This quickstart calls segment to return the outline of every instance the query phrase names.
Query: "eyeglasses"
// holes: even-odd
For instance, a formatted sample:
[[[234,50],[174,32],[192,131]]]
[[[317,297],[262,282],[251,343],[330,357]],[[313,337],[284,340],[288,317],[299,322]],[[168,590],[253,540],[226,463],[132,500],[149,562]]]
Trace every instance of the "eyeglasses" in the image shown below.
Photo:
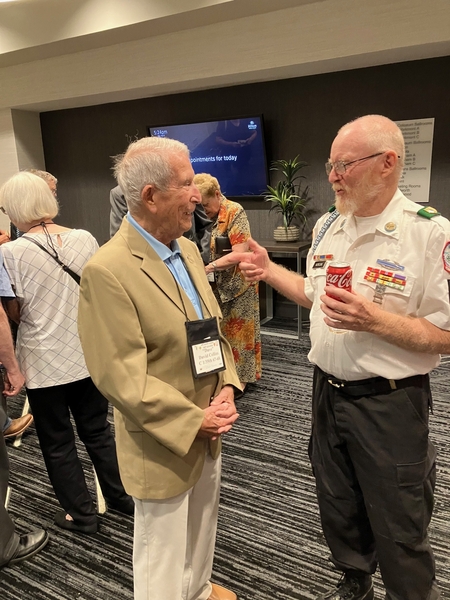
[[[3,214],[7,215],[7,213],[3,206],[0,206],[0,210]]]
[[[382,155],[387,151],[382,151],[384,152],[379,152],[362,158],[347,162],[346,163],[342,161],[337,161],[333,163],[328,160],[325,164],[325,168],[328,176],[334,168],[336,174],[343,175],[346,171],[346,167],[357,162],[366,160]]]

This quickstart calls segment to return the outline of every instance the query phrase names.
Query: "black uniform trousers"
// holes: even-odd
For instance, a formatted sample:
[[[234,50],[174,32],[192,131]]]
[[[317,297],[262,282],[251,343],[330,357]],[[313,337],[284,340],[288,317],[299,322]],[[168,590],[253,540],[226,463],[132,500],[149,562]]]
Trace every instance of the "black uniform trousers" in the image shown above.
[[[5,507],[5,503],[7,492],[9,476],[9,464],[6,446],[3,435],[3,427],[6,421],[6,414],[0,405],[0,567],[8,563],[19,545],[19,537],[15,530],[14,524],[9,516]]]
[[[431,519],[435,478],[435,450],[428,438],[428,417],[431,395],[428,376],[418,376],[423,383],[394,390],[384,389],[382,394],[351,395],[329,383],[330,376],[316,367],[314,376],[310,457],[315,477],[322,527],[335,564],[341,571],[354,570],[369,574],[373,573],[379,564],[388,600],[434,600],[440,596],[435,580],[434,560],[427,534],[427,528]]]
[[[83,470],[75,445],[75,436],[70,417],[71,412],[75,423],[79,437],[85,446],[95,468],[104,497],[112,503],[123,501],[127,497],[119,475],[115,441],[107,418],[108,402],[97,389],[90,378],[56,386],[34,389],[26,389],[32,410],[37,433],[50,480],[57,498],[64,509],[75,521],[90,525],[97,520],[96,511],[87,487]]]

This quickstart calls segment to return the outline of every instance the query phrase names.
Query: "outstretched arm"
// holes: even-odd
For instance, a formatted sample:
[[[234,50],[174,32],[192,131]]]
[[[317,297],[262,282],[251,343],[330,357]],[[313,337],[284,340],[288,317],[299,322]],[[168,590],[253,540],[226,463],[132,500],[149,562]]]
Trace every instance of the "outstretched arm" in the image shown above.
[[[226,270],[232,267],[234,267],[238,264],[234,257],[233,253],[239,253],[241,254],[246,251],[248,247],[248,243],[243,243],[234,245],[231,252],[227,252],[223,257],[218,258],[206,265],[205,269],[206,275],[216,271]]]
[[[239,266],[244,274],[247,281],[264,281],[288,298],[298,304],[306,308],[311,308],[312,303],[305,294],[304,285],[305,278],[271,261],[266,250],[251,238],[248,241],[249,252],[243,253],[230,253],[229,258],[235,262],[239,262]]]

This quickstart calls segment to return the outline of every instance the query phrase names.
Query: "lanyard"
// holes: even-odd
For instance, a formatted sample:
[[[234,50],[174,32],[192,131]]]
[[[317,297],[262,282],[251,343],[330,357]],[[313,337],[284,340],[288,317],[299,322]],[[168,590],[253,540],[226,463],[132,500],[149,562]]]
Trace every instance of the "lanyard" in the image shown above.
[[[322,226],[313,244],[312,249],[312,253],[313,255],[322,239],[324,235],[331,225],[337,218],[341,214],[335,209],[328,217],[325,222]]]
[[[225,364],[218,325],[217,318],[212,316],[205,303],[203,303],[211,318],[204,319],[190,320],[187,313],[180,286],[174,275],[169,269],[175,281],[183,308],[186,319],[186,329],[187,341],[192,372],[196,379],[209,375],[220,372],[225,370]]]

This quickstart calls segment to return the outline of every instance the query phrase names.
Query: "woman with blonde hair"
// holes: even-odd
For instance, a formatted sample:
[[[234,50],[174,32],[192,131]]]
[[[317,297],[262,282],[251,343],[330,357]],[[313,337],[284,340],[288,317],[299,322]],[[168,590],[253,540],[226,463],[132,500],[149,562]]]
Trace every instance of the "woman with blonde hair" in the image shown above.
[[[211,259],[205,270],[212,284],[213,290],[223,313],[222,331],[232,347],[237,371],[243,390],[249,382],[254,382],[261,378],[261,347],[258,284],[247,282],[238,267],[232,261],[229,253],[234,251],[241,252],[247,250],[247,240],[251,237],[248,219],[242,206],[225,198],[222,194],[218,180],[209,174],[201,173],[194,176],[194,182],[202,195],[202,203],[208,218],[213,221],[211,240]]]
[[[77,318],[80,275],[85,264],[98,248],[97,242],[88,231],[64,228],[53,221],[58,213],[58,203],[46,182],[37,175],[27,172],[20,172],[9,179],[0,189],[0,208],[25,235],[2,246],[5,265],[17,299],[8,302],[6,307],[9,315],[18,325],[16,349],[20,368],[25,377],[25,383],[38,437],[51,483],[63,510],[55,515],[55,523],[61,528],[84,533],[96,533],[98,525],[96,511],[87,487],[82,466],[76,451],[74,431],[70,419],[72,414],[79,435],[95,467],[101,488],[109,507],[132,515],[134,503],[124,490],[119,474],[114,440],[107,417],[108,403],[93,384],[86,367],[77,330]]]

